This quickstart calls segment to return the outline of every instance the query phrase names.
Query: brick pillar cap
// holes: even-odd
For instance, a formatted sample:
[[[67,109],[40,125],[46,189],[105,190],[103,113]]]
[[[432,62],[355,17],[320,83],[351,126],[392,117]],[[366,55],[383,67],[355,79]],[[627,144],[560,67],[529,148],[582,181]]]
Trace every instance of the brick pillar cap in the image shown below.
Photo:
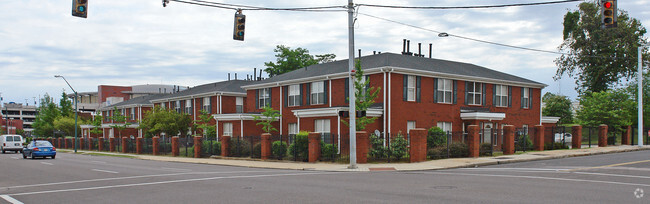
[[[424,128],[413,128],[415,129],[410,129],[413,130],[428,130]]]
[[[269,133],[263,133],[260,135],[272,135]]]
[[[601,126],[609,126],[605,124],[600,124],[602,125],[598,125]]]
[[[161,138],[159,136],[155,136],[152,138]]]
[[[583,127],[580,125],[574,125],[571,127]]]

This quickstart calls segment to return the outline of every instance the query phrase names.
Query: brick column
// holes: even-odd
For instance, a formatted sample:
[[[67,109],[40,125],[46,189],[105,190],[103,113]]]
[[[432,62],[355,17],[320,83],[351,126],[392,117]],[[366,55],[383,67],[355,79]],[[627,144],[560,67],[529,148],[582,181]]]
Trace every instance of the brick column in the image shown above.
[[[85,142],[83,138],[78,139],[80,140],[79,145],[80,143],[79,147],[80,149],[84,149],[84,146]]]
[[[267,133],[263,133],[261,136],[261,159],[263,160],[267,160],[271,155],[271,134]]]
[[[122,153],[127,153],[128,145],[128,141],[127,137],[122,137],[121,139]]]
[[[320,146],[320,140],[321,134],[319,133],[310,132],[308,136],[308,151],[309,153],[308,160],[311,164],[315,162],[319,159],[321,151]]]
[[[152,139],[152,147],[153,145],[152,150],[153,148],[152,153],[154,155],[158,155],[159,153],[159,138],[161,137],[157,136],[154,136]]]
[[[220,141],[221,139],[221,156],[226,157],[228,157],[230,152],[230,145],[231,136],[221,136]]]
[[[632,130],[631,126],[627,126],[626,128],[625,126],[625,130],[622,137],[621,144],[622,145],[630,145],[631,143],[631,139],[630,141]]]
[[[427,145],[427,130],[422,128],[417,128],[415,129],[411,129],[410,132],[410,145],[409,143],[410,149],[409,148],[410,157],[410,163],[426,161]]]
[[[58,138],[58,140],[57,144],[58,148],[65,148],[63,138]]]
[[[104,138],[98,138],[98,151],[104,151],[103,147],[104,145]]]
[[[194,138],[193,136],[194,144],[194,158],[201,158],[202,150],[202,137],[200,136],[195,136]]]
[[[139,137],[137,138],[136,139],[136,154],[142,154],[142,150],[143,144],[142,145],[143,138]]]
[[[177,136],[173,136],[175,137],[172,137],[171,141],[172,145],[171,143],[172,152],[172,156],[177,157],[175,156],[179,156],[179,137]]]
[[[476,125],[469,125],[468,128],[468,141],[469,153],[469,157],[473,157],[475,158],[479,156],[480,146],[480,138],[479,134],[480,128]]]
[[[93,145],[93,138],[89,137],[88,139],[88,143],[87,147],[88,145],[88,150],[92,150],[93,148],[92,149]]]
[[[70,143],[69,145],[69,140],[66,138],[63,139],[64,148],[69,149]]]
[[[534,142],[533,140],[534,146],[534,150],[539,151],[544,151],[544,126],[540,125],[535,125],[534,128]]]
[[[511,125],[507,125],[503,127],[504,133],[504,134],[503,155],[510,155],[514,154],[515,150],[515,146],[514,142],[515,136],[515,127]]]
[[[599,126],[599,130],[598,137],[599,135],[598,146],[601,147],[605,147],[607,146],[607,142],[608,126],[604,124],[603,124]]]
[[[575,149],[581,149],[582,144],[582,126],[578,125],[574,125],[572,128],[572,148]]]
[[[109,148],[110,152],[115,152],[115,138],[109,138]]]
[[[369,150],[370,143],[369,140],[369,136],[367,132],[365,131],[357,131],[356,134],[356,151],[357,163],[362,164],[368,163],[367,162],[367,157]]]

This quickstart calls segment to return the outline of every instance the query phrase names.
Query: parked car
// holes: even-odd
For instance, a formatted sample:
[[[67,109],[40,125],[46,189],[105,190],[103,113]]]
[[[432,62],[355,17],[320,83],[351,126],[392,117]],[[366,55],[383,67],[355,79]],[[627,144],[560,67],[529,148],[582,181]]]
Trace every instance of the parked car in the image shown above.
[[[565,143],[563,144],[571,143],[572,141],[572,137],[571,133],[556,133],[555,135],[554,142],[559,143]]]
[[[22,136],[18,135],[1,135],[0,137],[0,141],[1,145],[0,148],[3,154],[7,151],[14,151],[15,153],[22,152],[23,148],[23,140]]]
[[[44,157],[42,158],[50,157],[55,160],[56,152],[56,148],[48,141],[40,140],[36,140],[38,141],[33,141],[26,146],[23,150],[23,158],[25,159],[28,157],[32,158],[30,159],[34,159],[37,157]]]

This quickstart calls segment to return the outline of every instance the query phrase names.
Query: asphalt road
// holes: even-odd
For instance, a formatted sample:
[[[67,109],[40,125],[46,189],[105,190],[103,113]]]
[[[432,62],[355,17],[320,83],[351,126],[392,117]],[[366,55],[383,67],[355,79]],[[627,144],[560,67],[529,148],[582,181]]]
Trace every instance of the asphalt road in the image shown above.
[[[451,170],[399,172],[392,171],[374,172],[328,172],[261,169],[212,165],[162,162],[103,156],[76,155],[60,152],[56,159],[22,159],[21,154],[0,154],[0,203],[207,203],[650,203],[650,151],[633,152],[570,158]]]

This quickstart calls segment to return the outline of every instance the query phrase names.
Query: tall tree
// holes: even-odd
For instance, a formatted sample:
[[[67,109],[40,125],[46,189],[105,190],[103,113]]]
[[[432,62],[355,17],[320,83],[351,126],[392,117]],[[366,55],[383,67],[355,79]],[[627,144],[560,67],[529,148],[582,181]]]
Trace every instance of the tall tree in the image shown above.
[[[140,123],[139,129],[145,130],[148,136],[156,135],[161,133],[165,133],[170,136],[174,136],[179,134],[184,135],[188,132],[189,129],[192,124],[192,119],[188,114],[184,113],[179,113],[173,110],[162,108],[157,106],[152,110],[147,111],[144,113],[144,117]]]
[[[74,117],[74,112],[72,100],[70,100],[64,90],[61,95],[61,98],[59,104],[61,115],[65,117]]]
[[[214,138],[216,135],[216,130],[214,129],[214,125],[210,125],[209,123],[212,119],[212,117],[209,112],[205,111],[206,110],[201,110],[200,112],[199,119],[193,122],[195,127],[202,130],[203,136],[209,138]]]
[[[643,122],[644,126],[650,126],[650,83],[647,82],[650,80],[650,73],[644,73],[643,81],[644,81],[642,89],[643,91],[642,95],[643,95]],[[632,122],[637,125],[638,121],[638,85],[637,81],[632,81],[625,89],[629,95],[633,97],[635,104],[632,110],[633,111]]]
[[[300,47],[292,49],[283,45],[277,45],[274,51],[276,53],[275,57],[277,58],[275,63],[273,62],[266,62],[264,63],[266,67],[264,71],[271,77],[292,71],[301,68],[309,66],[314,64],[330,62],[337,56],[334,54],[314,55],[310,55],[308,50]]]
[[[261,121],[255,124],[257,125],[261,125],[264,132],[269,134],[275,131],[277,132],[277,129],[273,126],[273,122],[277,121],[278,118],[281,117],[279,111],[272,108],[268,106],[264,106],[263,109],[262,116],[255,115],[253,116],[255,121]]]
[[[75,121],[73,117],[66,117],[60,116],[54,120],[53,125],[56,130],[59,130],[64,132],[66,137],[67,136],[74,136],[75,125]],[[78,127],[77,125],[77,129],[80,129],[79,125]]]
[[[101,127],[103,119],[103,117],[98,110],[97,112],[93,118],[90,122],[91,123],[89,124],[93,126],[93,129],[89,131],[93,134],[101,134],[103,133],[103,129],[102,131]]]
[[[47,136],[52,135],[55,129],[54,125],[54,121],[61,115],[60,111],[55,103],[53,98],[46,93],[42,99],[40,100],[40,104],[38,109],[38,113],[33,124],[34,130],[34,135],[43,136]]]
[[[605,91],[621,82],[622,79],[628,79],[636,75],[637,49],[641,43],[645,44],[647,40],[643,36],[646,32],[640,21],[630,17],[626,11],[618,10],[618,27],[614,28],[602,29],[600,9],[596,1],[579,3],[577,11],[568,11],[564,18],[563,43],[559,46],[559,50],[568,54],[562,55],[555,60],[558,69],[554,78],[559,79],[565,74],[576,79],[577,91],[581,93]],[[647,55],[647,49],[645,49],[644,55]]]
[[[542,110],[542,114],[545,116],[549,116],[560,117],[559,124],[564,124],[571,123],[573,120],[571,101],[567,96],[558,95],[548,92],[543,96],[543,100],[546,106]]]
[[[369,87],[369,80],[365,80],[364,72],[361,68],[361,64],[359,60],[356,60],[355,67],[354,85],[355,91],[355,107],[357,111],[367,111],[369,107],[373,105],[382,87]],[[362,116],[364,117],[356,117],[355,123],[356,125],[356,130],[359,131],[365,130],[367,125],[373,123],[378,118],[374,117]],[[349,122],[342,120],[340,121],[349,127]]]
[[[583,94],[580,99],[581,108],[576,112],[578,123],[585,126],[597,126],[603,124],[609,125],[612,130],[610,132],[620,131],[623,126],[631,125],[634,112],[633,112],[635,103],[630,95],[629,95],[623,90],[609,90],[607,91]]]

